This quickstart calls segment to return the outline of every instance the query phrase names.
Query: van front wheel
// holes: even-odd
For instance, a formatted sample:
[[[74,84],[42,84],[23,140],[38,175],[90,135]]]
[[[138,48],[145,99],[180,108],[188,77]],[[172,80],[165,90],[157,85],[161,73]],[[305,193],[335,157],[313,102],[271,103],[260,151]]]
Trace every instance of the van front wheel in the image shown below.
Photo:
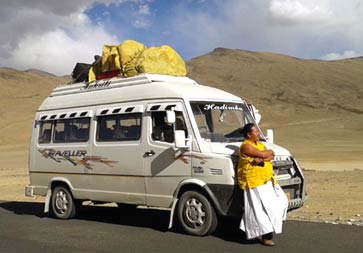
[[[56,218],[63,219],[69,219],[74,217],[76,212],[75,202],[70,192],[66,187],[62,186],[56,186],[52,193],[51,202],[51,206],[52,212]]]
[[[213,233],[217,226],[217,216],[213,207],[210,203],[206,197],[199,193],[194,191],[186,191],[181,197],[178,203],[178,209],[177,207],[179,223],[186,233],[193,235],[202,236]]]

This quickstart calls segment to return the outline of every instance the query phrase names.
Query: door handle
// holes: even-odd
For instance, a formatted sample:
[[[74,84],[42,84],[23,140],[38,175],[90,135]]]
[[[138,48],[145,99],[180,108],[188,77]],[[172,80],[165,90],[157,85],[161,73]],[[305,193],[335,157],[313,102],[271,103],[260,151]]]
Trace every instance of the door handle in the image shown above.
[[[148,151],[144,153],[144,157],[150,157],[156,154],[155,153],[153,150],[149,150],[151,151]]]

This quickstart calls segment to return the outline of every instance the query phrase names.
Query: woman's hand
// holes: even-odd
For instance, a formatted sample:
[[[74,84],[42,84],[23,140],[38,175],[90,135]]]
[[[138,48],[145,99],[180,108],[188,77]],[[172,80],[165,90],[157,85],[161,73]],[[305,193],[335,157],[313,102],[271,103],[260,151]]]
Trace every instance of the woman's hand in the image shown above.
[[[273,151],[271,150],[265,150],[266,153],[268,153],[268,156],[264,158],[265,161],[269,161],[273,160],[273,159],[275,155]]]
[[[264,162],[264,159],[263,158],[259,158],[257,157],[253,159],[252,164],[253,165],[255,166]]]

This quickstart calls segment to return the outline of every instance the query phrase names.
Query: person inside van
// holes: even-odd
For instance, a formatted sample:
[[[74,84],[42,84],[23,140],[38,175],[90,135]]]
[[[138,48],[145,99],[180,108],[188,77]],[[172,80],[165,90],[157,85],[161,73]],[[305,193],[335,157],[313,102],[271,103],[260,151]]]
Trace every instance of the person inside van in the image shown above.
[[[172,126],[167,123],[166,120],[166,112],[164,111],[160,111],[158,112],[153,112],[152,115],[153,127],[152,134],[152,138],[155,140],[172,143],[174,141],[173,130]]]
[[[51,139],[51,129],[43,129],[43,131],[42,135],[39,136],[39,143],[49,143]]]
[[[187,133],[187,130],[184,120],[181,118],[177,117],[175,123],[175,129],[178,130],[183,130],[185,134],[186,139],[188,135]]]
[[[78,140],[78,133],[79,129],[78,129],[77,125],[70,125],[70,128],[66,129],[68,130],[68,139],[69,141],[73,141]]]

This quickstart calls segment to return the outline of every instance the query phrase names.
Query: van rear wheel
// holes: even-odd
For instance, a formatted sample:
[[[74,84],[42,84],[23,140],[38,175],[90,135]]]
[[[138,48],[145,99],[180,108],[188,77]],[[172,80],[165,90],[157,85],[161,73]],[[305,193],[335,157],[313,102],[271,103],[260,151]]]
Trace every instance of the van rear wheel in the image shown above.
[[[55,187],[52,193],[51,202],[51,208],[52,212],[56,218],[61,219],[70,219],[74,217],[76,213],[76,205],[74,200],[73,197],[68,189],[64,186],[59,186]]]
[[[186,191],[181,197],[178,203],[178,207],[177,209],[179,222],[184,231],[192,235],[202,236],[213,233],[218,225],[217,216],[213,207],[210,203],[206,197],[199,193],[194,191]]]

